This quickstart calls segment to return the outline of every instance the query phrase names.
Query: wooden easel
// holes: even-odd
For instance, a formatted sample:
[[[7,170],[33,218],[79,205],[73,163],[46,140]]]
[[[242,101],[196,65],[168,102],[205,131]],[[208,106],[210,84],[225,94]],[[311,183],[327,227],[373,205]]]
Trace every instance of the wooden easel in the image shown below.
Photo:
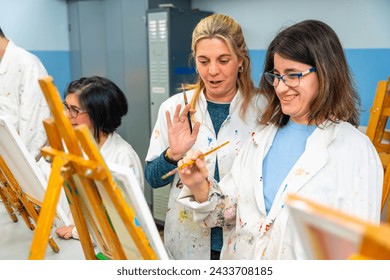
[[[384,170],[384,177],[381,207],[381,212],[386,211],[385,207],[390,193],[390,168],[388,168],[390,161],[390,131],[386,128],[388,125],[388,120],[390,116],[390,76],[387,81],[384,80],[378,81],[376,92],[370,112],[370,116],[367,127],[366,134],[375,146],[381,160]],[[388,205],[386,222],[390,222],[390,208]]]
[[[312,253],[314,259],[321,259],[380,260],[386,260],[390,259],[390,224],[375,224],[367,222],[361,219],[320,204],[296,194],[289,194],[286,201],[286,204],[295,223],[303,242],[306,242],[306,249]]]
[[[3,157],[0,154],[0,197],[10,217],[13,222],[18,222],[17,212],[30,230],[34,230],[37,223],[38,218],[39,214],[39,209],[41,202],[36,200],[23,191],[23,186],[20,185],[7,164]],[[51,248],[55,253],[59,252],[59,248],[52,237],[48,236],[48,240],[45,242],[48,242]],[[49,231],[51,228],[50,224]]]
[[[59,199],[60,191],[63,186],[69,202],[71,212],[78,231],[80,240],[86,259],[98,259],[100,254],[96,254],[91,237],[95,237],[95,241],[106,259],[124,259],[128,258],[106,211],[106,205],[97,186],[102,186],[109,197],[141,255],[145,259],[157,259],[156,254],[150,245],[142,228],[134,225],[135,215],[133,210],[126,203],[120,190],[116,184],[111,173],[102,157],[98,148],[88,128],[84,125],[74,129],[64,111],[60,96],[50,76],[39,80],[41,87],[51,111],[53,118],[44,122],[45,127],[50,147],[42,148],[42,153],[46,160],[52,162],[52,169],[33,240],[31,245],[29,259],[43,259],[52,222],[55,214],[55,209]]]

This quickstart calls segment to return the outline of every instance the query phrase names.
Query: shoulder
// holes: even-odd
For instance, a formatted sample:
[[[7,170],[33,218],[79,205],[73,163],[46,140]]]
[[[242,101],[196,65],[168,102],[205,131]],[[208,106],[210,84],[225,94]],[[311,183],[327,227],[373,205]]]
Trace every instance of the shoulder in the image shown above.
[[[371,142],[367,135],[366,135],[358,129],[349,123],[347,122],[341,122],[335,125],[338,127],[338,133],[340,136],[341,137],[348,137],[350,140],[359,141],[371,143]]]
[[[122,138],[118,133],[114,132],[109,137],[101,148],[100,151],[103,157],[107,161],[114,162],[114,163],[127,165],[131,162],[135,160],[139,161],[139,157],[138,155],[129,142]]]
[[[17,59],[22,62],[22,61],[33,62],[37,63],[38,61],[40,64],[40,59],[34,54],[20,47],[14,43],[10,40],[9,43],[8,47],[7,45],[7,50],[10,50],[10,52],[15,55],[13,55],[14,59]]]
[[[367,135],[366,135],[355,127],[350,124],[346,122],[341,122],[334,125],[336,131],[334,139],[334,148],[338,150],[342,154],[345,152],[350,154],[355,157],[365,155],[377,156],[376,150],[373,144]],[[342,149],[343,151],[339,150]]]
[[[115,132],[110,135],[112,143],[113,144],[118,147],[122,148],[124,150],[134,151],[133,147],[132,146],[129,142],[124,139],[123,139],[121,135]]]
[[[32,70],[37,72],[38,75],[47,75],[47,72],[43,64],[39,58],[34,54],[18,46],[11,41],[10,41],[8,46],[7,51],[9,47],[9,51],[10,57],[8,58],[12,61],[12,65],[19,67],[23,69],[32,69]]]

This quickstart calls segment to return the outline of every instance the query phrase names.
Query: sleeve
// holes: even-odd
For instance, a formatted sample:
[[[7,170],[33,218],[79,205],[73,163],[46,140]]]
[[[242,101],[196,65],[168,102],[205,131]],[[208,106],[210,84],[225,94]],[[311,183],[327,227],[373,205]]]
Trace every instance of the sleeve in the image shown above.
[[[139,182],[142,189],[143,191],[144,189],[144,178],[143,174],[142,165],[139,157],[135,150],[131,148],[130,155],[130,161],[129,165],[132,169],[134,172],[135,176]]]
[[[47,139],[43,124],[43,120],[44,120],[50,117],[50,111],[43,94],[39,85],[38,79],[48,74],[41,62],[36,58],[29,63],[22,66],[24,67],[22,83],[19,91],[20,99],[19,133],[29,152],[33,155],[36,160],[38,160],[40,156],[40,149],[46,144]]]
[[[144,189],[144,176],[141,161],[137,153],[133,148],[130,143],[125,140],[118,134],[114,133],[112,137],[112,143],[108,144],[110,148],[106,148],[102,153],[105,160],[114,164],[118,164],[124,166],[129,167],[133,172],[143,191]]]
[[[173,180],[174,176],[171,176],[165,179],[162,179],[162,176],[167,173],[176,168],[177,168],[177,166],[169,163],[164,159],[164,155],[163,152],[160,156],[149,162],[146,162],[144,174],[146,180],[152,188],[159,188],[171,183]]]
[[[158,116],[151,136],[148,150],[146,158],[146,164],[144,173],[146,181],[149,183],[152,188],[158,188],[166,185],[172,182],[174,175],[164,180],[161,179],[162,176],[178,166],[168,163],[164,158],[164,151],[169,147],[168,136],[168,128],[167,128],[165,112],[168,110],[171,112],[171,116],[173,115],[174,109],[170,104],[175,104],[174,100],[171,98],[162,103],[159,109]]]
[[[199,222],[203,221],[206,226],[211,227],[219,226],[220,227],[231,227],[235,225],[236,218],[237,198],[236,191],[235,193],[236,188],[231,171],[219,183],[215,180],[211,183],[208,200],[202,203],[197,203],[189,189],[185,185],[178,196],[179,202],[193,211],[193,216],[195,221]]]
[[[360,149],[360,158],[355,162],[359,162],[357,172],[359,173],[354,177],[355,179],[353,185],[355,195],[349,195],[354,201],[350,202],[355,204],[354,210],[356,215],[360,216],[362,218],[378,223],[380,222],[381,203],[383,184],[383,167],[381,161],[375,148],[368,139],[365,149]]]
[[[79,240],[79,237],[78,232],[76,226],[74,226],[72,230],[72,238]]]

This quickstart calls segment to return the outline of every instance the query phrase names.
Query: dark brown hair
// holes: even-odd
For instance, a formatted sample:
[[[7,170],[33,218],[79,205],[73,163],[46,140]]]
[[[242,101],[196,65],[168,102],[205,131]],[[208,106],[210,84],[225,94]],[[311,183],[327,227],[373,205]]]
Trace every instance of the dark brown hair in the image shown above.
[[[331,27],[321,21],[315,20],[307,20],[298,23],[281,31],[273,40],[270,44],[267,52],[265,61],[264,72],[272,71],[274,68],[274,55],[276,53],[284,58],[310,65],[316,67],[315,75],[318,75],[319,85],[319,92],[317,96],[310,105],[308,118],[309,122],[314,122],[318,126],[321,121],[328,120],[333,122],[344,121],[348,122],[355,126],[359,125],[360,99],[355,88],[352,76],[346,60],[343,48],[337,35]],[[262,124],[272,123],[278,126],[283,126],[289,121],[289,116],[283,114],[281,107],[273,86],[269,85],[263,76],[260,82],[260,89],[267,97],[269,103],[261,119]]]
[[[112,133],[121,125],[122,117],[126,115],[128,110],[128,103],[125,95],[119,87],[109,79],[97,76],[92,77],[83,77],[70,83],[67,88],[65,93],[65,97],[70,94],[77,94],[81,109],[86,110],[94,126],[94,137],[99,144],[100,141],[100,131],[108,135]]]

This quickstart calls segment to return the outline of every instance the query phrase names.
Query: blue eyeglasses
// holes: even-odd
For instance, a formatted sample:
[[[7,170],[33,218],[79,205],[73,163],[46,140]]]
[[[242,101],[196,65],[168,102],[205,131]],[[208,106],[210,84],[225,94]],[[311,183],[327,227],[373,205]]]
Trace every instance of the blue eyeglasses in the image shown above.
[[[267,82],[274,87],[277,87],[281,79],[287,86],[294,88],[293,87],[299,86],[300,82],[300,78],[312,72],[316,71],[316,67],[313,67],[309,69],[300,73],[291,73],[280,76],[270,72],[266,72],[263,74]]]

